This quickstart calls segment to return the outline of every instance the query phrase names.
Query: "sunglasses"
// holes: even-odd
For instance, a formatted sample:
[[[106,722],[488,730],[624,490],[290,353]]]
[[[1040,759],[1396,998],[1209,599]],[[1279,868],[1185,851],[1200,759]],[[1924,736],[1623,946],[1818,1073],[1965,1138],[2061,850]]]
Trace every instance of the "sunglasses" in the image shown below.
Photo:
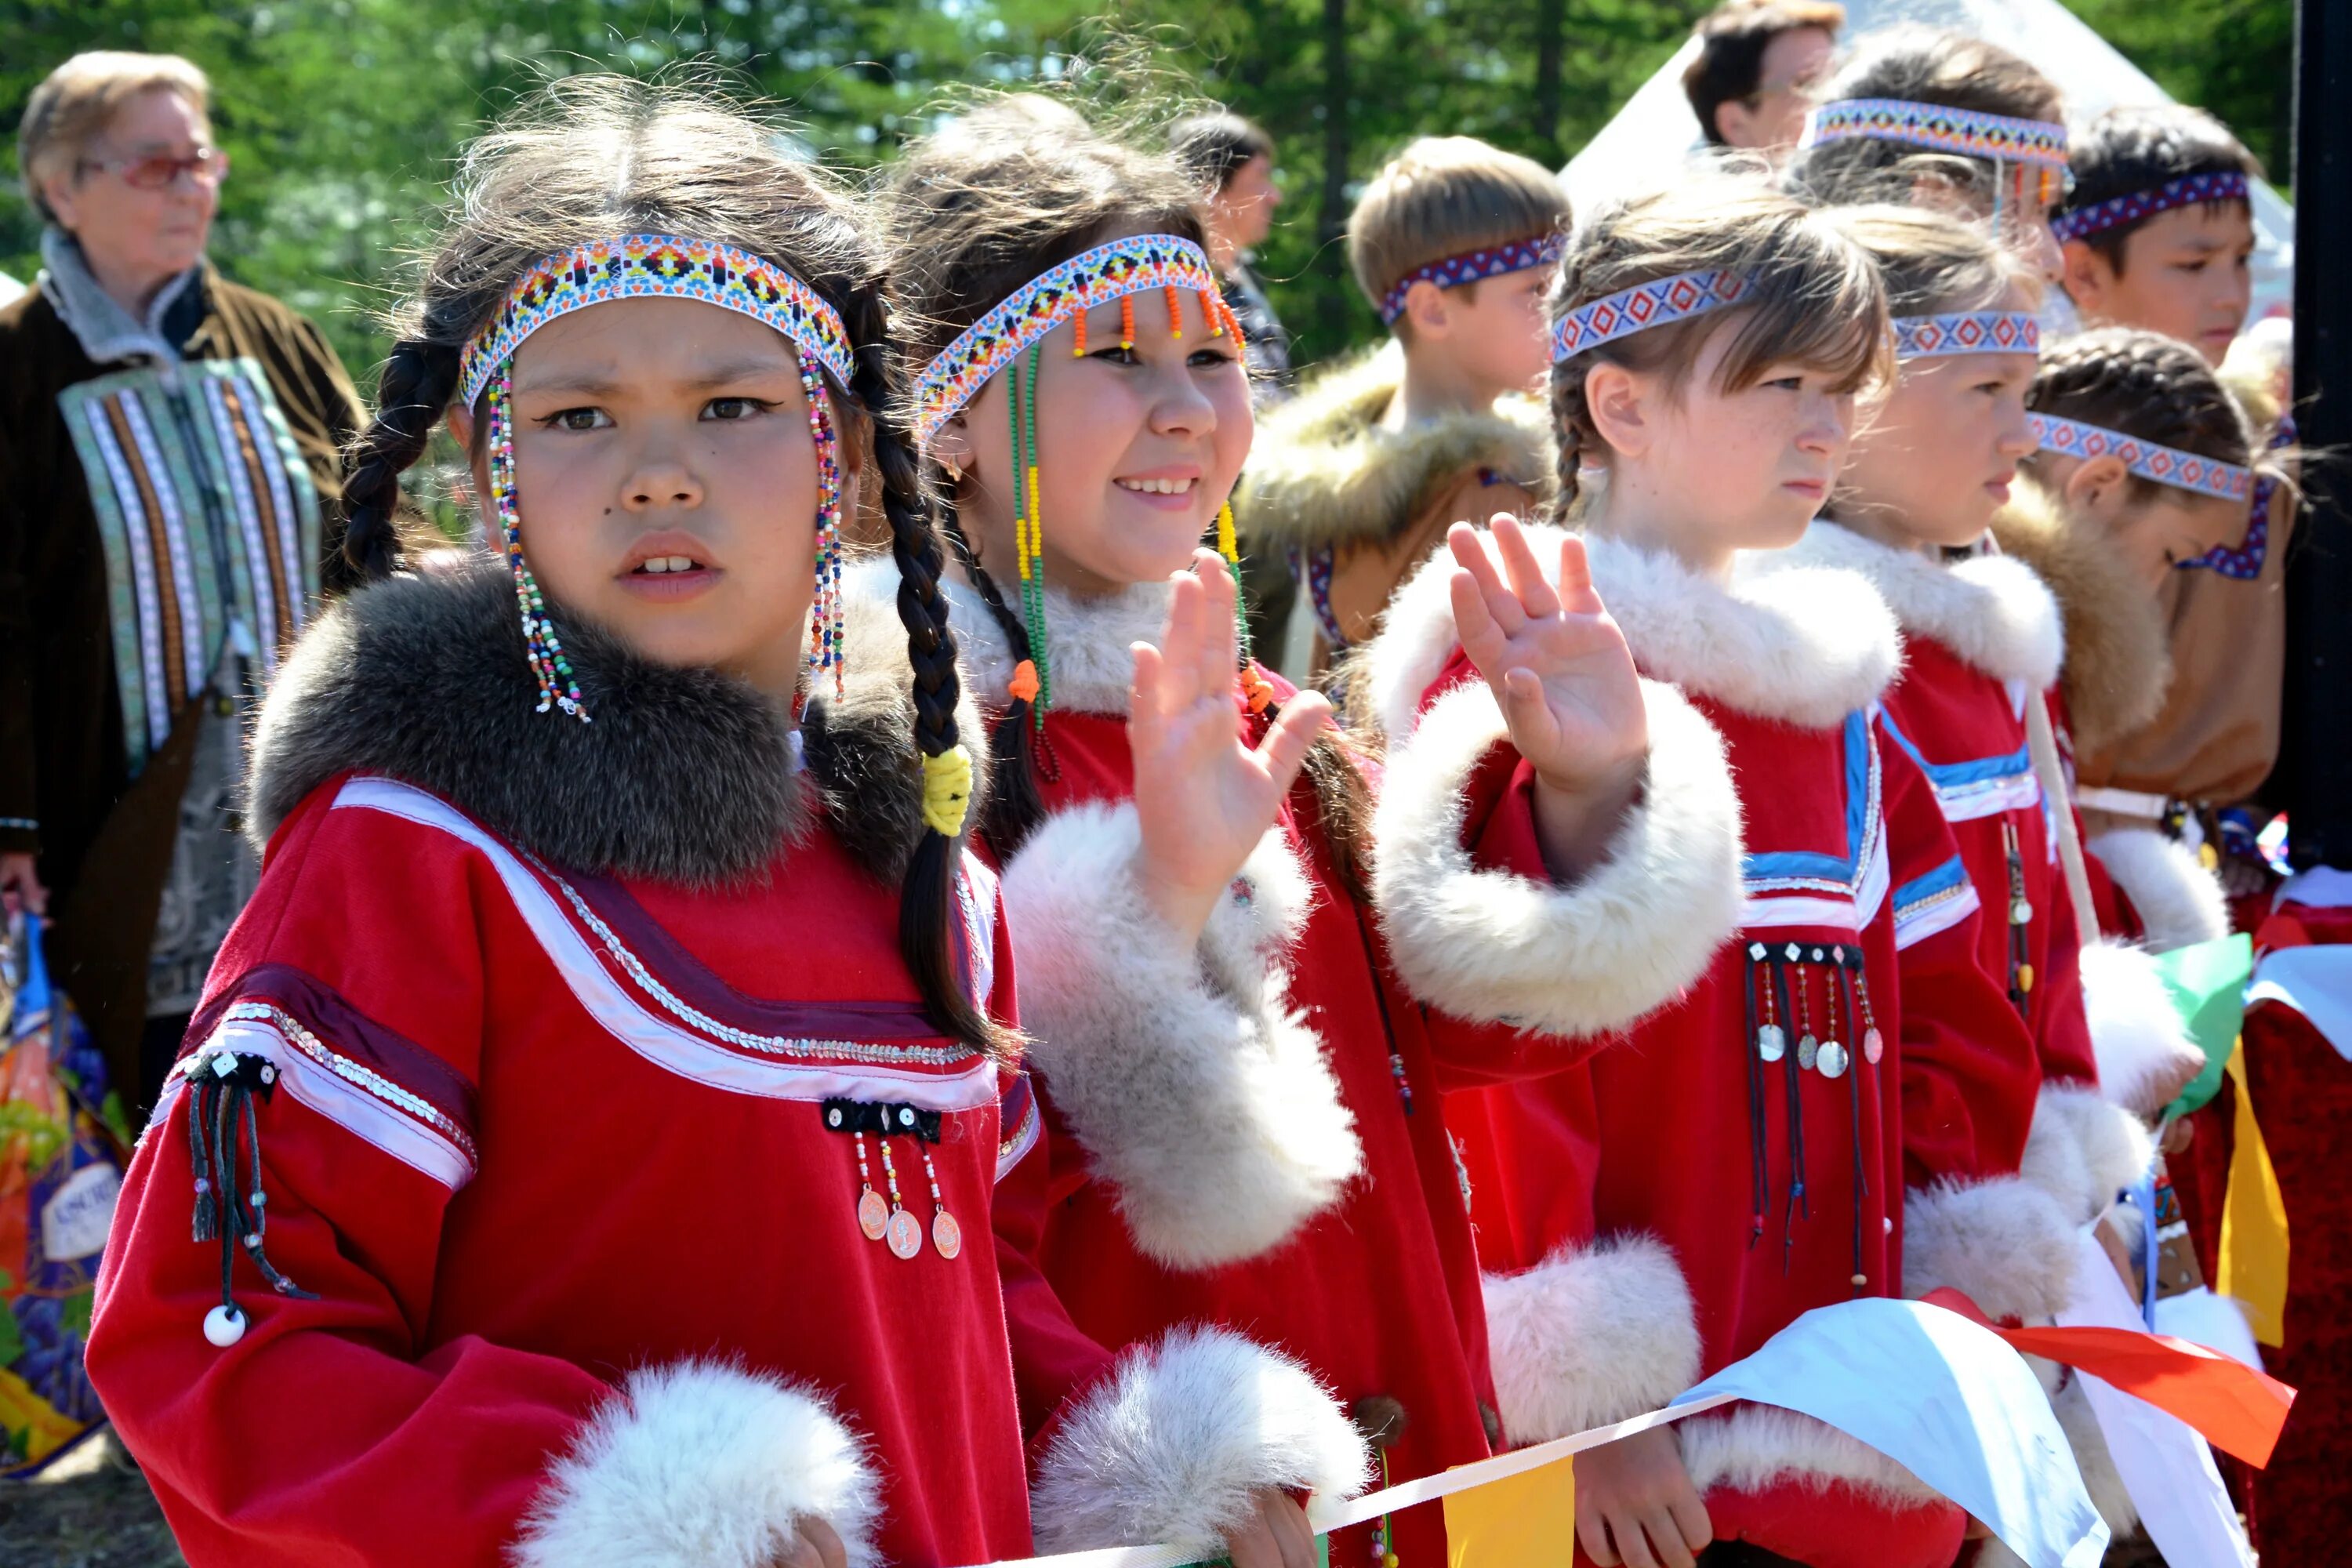
[[[83,170],[95,169],[115,174],[131,187],[149,190],[167,188],[184,174],[200,184],[217,184],[228,173],[229,154],[222,149],[201,147],[189,155],[157,154],[132,158],[83,159],[78,166]]]

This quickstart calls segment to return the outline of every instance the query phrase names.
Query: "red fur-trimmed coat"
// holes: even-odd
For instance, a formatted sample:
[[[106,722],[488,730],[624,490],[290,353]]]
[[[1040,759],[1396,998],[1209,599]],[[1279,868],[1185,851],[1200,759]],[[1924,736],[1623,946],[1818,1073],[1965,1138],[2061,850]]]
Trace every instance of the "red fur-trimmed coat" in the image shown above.
[[[1321,1413],[1244,1395],[1227,1405],[1227,1422],[1304,1432],[1343,1412],[1368,1425],[1402,1413],[1385,1452],[1387,1475],[1399,1481],[1485,1457],[1491,1393],[1476,1255],[1442,1102],[1446,1086],[1547,1069],[1676,994],[1728,929],[1735,837],[1731,793],[1715,737],[1671,691],[1652,721],[1667,784],[1619,830],[1604,863],[1574,887],[1553,887],[1531,850],[1477,872],[1503,887],[1486,907],[1464,907],[1451,931],[1387,938],[1341,881],[1309,787],[1301,784],[1192,952],[1175,948],[1134,887],[1138,831],[1125,720],[1133,643],[1160,637],[1167,589],[1155,584],[1090,602],[1049,594],[1045,617],[1053,699],[1039,746],[1047,818],[1003,865],[1006,910],[1020,960],[1034,1076],[1046,1110],[1051,1182],[1003,1226],[1021,1235],[1077,1332],[1020,1362],[1025,1405],[1039,1436],[1035,1510],[1041,1548],[1076,1543],[1064,1499],[1076,1473],[1059,1449],[1073,1418],[1045,1419],[1110,1353],[1208,1323],[1245,1334],[1305,1366],[1328,1388]],[[975,595],[957,592],[954,620],[983,700],[1003,700],[1011,654]],[[1447,942],[1474,943],[1489,984],[1462,1007],[1410,983],[1412,973],[1448,973]],[[1405,1563],[1432,1568],[1445,1562],[1442,1512],[1421,1508],[1395,1517],[1395,1548]],[[1381,834],[1375,859],[1454,877],[1450,837],[1418,844]],[[1169,1455],[1186,1475],[1249,1475],[1213,1426],[1191,1422],[1203,1452]],[[1166,1488],[1119,1500],[1129,1541],[1168,1540]],[[1370,1550],[1361,1527],[1334,1542],[1334,1561]]]
[[[1897,635],[1885,605],[1849,573],[1738,574],[1726,587],[1664,556],[1597,537],[1587,541],[1595,584],[1646,675],[1676,683],[1722,734],[1741,795],[1743,928],[1680,1004],[1634,1026],[1582,1067],[1516,1091],[1454,1096],[1448,1107],[1469,1166],[1503,1415],[1515,1440],[1534,1441],[1639,1413],[1758,1346],[1806,1309],[1902,1287],[1901,1189],[1941,1180],[1972,1182],[2013,1172],[2024,1145],[2039,1068],[2021,1020],[1977,962],[1977,898],[1926,777],[1885,731],[1876,703],[1898,665]],[[1748,1405],[1677,1427],[1686,1466],[1706,1499],[1717,1531],[1811,1563],[1945,1568],[1959,1547],[1960,1513],[1885,1458],[1808,1418]],[[1363,672],[1389,742],[1388,797],[1447,799],[1466,843],[1490,832],[1480,814],[1528,782],[1456,646],[1443,562],[1406,585]],[[1787,1054],[1766,1071],[1756,1058],[1746,989],[1751,954],[1784,956],[1794,944],[1806,1000],[1774,1004]],[[1834,1019],[1826,978],[1837,952],[1860,952],[1885,1056],[1868,1064],[1840,993]],[[1795,1065],[1806,1030],[1845,1046],[1853,1065],[1837,1079]],[[1558,535],[1532,529],[1541,560]]]

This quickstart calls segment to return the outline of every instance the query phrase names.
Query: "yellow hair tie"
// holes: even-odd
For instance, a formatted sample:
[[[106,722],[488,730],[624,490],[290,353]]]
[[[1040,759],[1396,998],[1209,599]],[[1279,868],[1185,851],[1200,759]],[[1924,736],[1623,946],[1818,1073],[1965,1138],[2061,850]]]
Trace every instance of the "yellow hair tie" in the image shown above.
[[[969,752],[961,744],[939,755],[923,755],[924,787],[923,814],[927,825],[945,837],[955,838],[962,830],[971,797],[973,767]]]

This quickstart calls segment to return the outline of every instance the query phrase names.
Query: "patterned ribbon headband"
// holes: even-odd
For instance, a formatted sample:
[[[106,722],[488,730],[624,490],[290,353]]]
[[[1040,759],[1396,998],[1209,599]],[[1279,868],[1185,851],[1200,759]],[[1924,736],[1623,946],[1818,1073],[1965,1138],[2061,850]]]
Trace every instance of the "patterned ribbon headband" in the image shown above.
[[[497,316],[460,354],[461,400],[471,406],[497,371],[531,333],[562,316],[593,304],[635,298],[667,297],[697,300],[751,317],[779,331],[847,388],[855,376],[848,334],[837,312],[800,279],[763,259],[723,243],[656,235],[634,235],[591,242],[541,261],[515,284]]]
[[[1181,336],[1181,291],[1196,293],[1214,335],[1241,336],[1238,324],[1224,305],[1215,272],[1199,246],[1178,236],[1150,234],[1118,238],[1061,263],[1018,289],[979,319],[925,366],[915,386],[916,437],[926,447],[948,420],[962,410],[992,377],[1066,321],[1076,319],[1079,356],[1084,355],[1085,312],[1096,306],[1155,289],[1166,292],[1171,334]],[[1122,342],[1133,342],[1132,305],[1122,310]]]
[[[1556,266],[1566,249],[1566,237],[1557,232],[1444,258],[1406,273],[1385,293],[1378,308],[1382,322],[1391,325],[1404,314],[1406,297],[1413,284],[1426,280],[1444,289],[1536,268]]]
[[[2099,426],[2036,413],[2029,415],[2030,425],[2042,450],[2085,459],[2110,455],[2119,458],[2129,471],[2158,483],[2227,500],[2245,501],[2254,479],[2251,469],[2147,441]]]
[[[2230,171],[2191,174],[2175,178],[2151,189],[2134,192],[2063,214],[2052,221],[2053,234],[2062,242],[2135,222],[2164,211],[2194,204],[2250,199],[2249,181],[2243,173]]]
[[[2026,312],[1979,311],[1894,318],[1897,361],[1982,353],[2039,354],[2041,324],[2035,316]]]
[[[1739,303],[1754,285],[1750,275],[1726,270],[1682,274],[1645,283],[1595,300],[1565,314],[1552,330],[1552,363],[1560,363],[1587,349],[1646,330],[1700,315]]]
[[[1839,100],[1817,105],[1809,112],[1799,145],[1802,149],[1850,139],[1887,141],[2000,163],[2021,163],[2063,171],[2067,165],[2067,131],[2062,123],[2020,119],[1899,100],[1869,99]]]

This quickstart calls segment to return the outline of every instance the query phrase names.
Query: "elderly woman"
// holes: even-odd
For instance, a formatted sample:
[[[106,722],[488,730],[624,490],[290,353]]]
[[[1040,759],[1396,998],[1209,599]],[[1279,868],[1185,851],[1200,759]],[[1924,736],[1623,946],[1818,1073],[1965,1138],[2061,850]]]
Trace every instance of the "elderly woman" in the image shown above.
[[[68,59],[33,91],[21,121],[18,159],[28,192],[47,222],[37,285],[0,311],[0,897],[49,916],[51,966],[92,1027],[117,1083],[148,1100],[170,1063],[217,944],[251,889],[257,869],[236,832],[245,718],[282,648],[317,607],[322,562],[340,534],[338,454],[359,414],[352,384],[316,327],[283,305],[215,274],[204,255],[228,158],[211,142],[206,78],[178,57],[93,51]]]

